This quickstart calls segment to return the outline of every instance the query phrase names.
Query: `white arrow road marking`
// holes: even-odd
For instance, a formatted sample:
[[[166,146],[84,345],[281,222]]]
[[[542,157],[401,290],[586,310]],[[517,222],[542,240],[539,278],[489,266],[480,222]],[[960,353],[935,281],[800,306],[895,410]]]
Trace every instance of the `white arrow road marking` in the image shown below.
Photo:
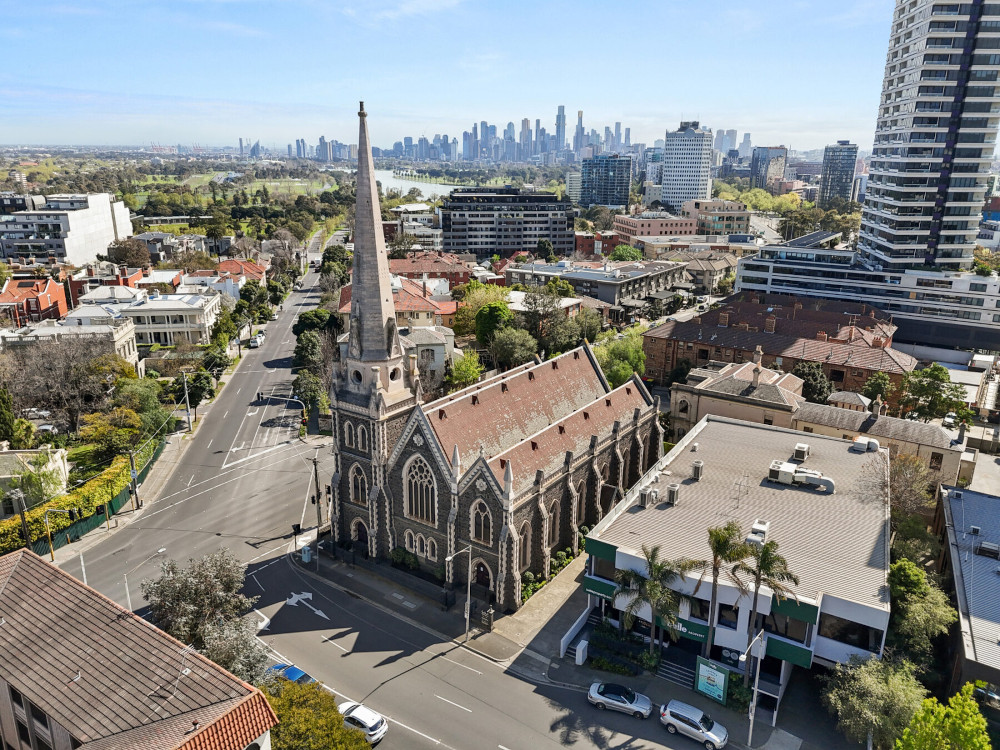
[[[255,612],[263,618],[263,621],[257,623],[257,628],[258,632],[262,632],[269,629],[270,622],[270,618],[269,618],[257,609],[254,609]]]
[[[242,450],[245,444],[245,443],[240,442],[239,446],[234,446],[231,450],[230,452],[234,452]]]
[[[436,694],[435,693],[435,697],[449,704],[459,708],[471,714],[472,710],[451,701]]]
[[[248,410],[247,416],[253,416],[257,414],[259,410],[258,409]]]
[[[309,604],[308,601],[312,599],[312,592],[306,592],[297,594],[292,593],[286,603],[291,606],[296,606],[300,603],[314,612],[318,616],[324,619],[330,620],[322,611]]]

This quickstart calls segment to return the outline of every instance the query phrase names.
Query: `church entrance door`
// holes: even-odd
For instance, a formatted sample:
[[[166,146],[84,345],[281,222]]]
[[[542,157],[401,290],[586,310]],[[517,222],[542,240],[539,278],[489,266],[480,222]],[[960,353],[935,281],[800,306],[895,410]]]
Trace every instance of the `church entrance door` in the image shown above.
[[[367,558],[369,549],[368,532],[367,526],[363,522],[359,521],[355,524],[354,543],[354,549],[359,553],[363,555]]]

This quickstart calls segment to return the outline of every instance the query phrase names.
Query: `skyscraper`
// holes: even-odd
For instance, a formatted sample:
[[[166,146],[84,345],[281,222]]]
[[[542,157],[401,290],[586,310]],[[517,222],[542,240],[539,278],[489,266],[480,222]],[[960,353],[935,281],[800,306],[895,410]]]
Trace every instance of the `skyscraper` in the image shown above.
[[[701,129],[699,121],[686,121],[680,123],[680,127],[675,131],[666,133],[662,162],[661,203],[670,210],[679,212],[684,201],[698,199],[707,199],[711,197],[711,174],[713,143],[713,137],[710,129]]]
[[[754,147],[752,155],[750,179],[751,188],[768,189],[769,182],[774,179],[779,179],[783,177],[787,158],[787,149],[783,146],[776,147]]]
[[[723,153],[728,153],[729,151],[737,148],[737,131],[734,129],[725,130],[725,141],[726,147],[723,151]]]
[[[580,206],[601,205],[611,207],[627,207],[631,182],[631,168],[632,160],[630,155],[602,154],[582,161]]]
[[[895,270],[926,265],[971,268],[986,187],[985,182],[997,134],[998,76],[1000,55],[992,54],[1000,44],[1000,6],[980,0],[959,4],[943,4],[927,0],[896,2],[858,247],[863,259],[879,267]]]
[[[574,136],[573,146],[573,150],[578,153],[586,145],[586,137],[583,124],[583,110],[578,110],[578,120]]]
[[[833,145],[829,145],[825,147],[821,178],[819,200],[818,206],[824,209],[828,208],[834,199],[850,200],[853,184],[858,147],[846,140],[842,140]]]
[[[556,151],[563,150],[566,146],[566,118],[564,105],[558,105],[556,121],[556,131],[555,135],[556,141]]]
[[[746,159],[750,157],[752,148],[751,139],[751,134],[746,131],[738,148],[740,159]]]

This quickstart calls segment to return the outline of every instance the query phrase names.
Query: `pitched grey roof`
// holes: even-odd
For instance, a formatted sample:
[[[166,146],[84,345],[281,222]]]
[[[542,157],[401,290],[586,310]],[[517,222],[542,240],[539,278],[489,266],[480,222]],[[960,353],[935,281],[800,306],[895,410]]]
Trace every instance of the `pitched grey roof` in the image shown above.
[[[801,404],[794,417],[798,422],[810,422],[835,428],[848,432],[857,432],[876,437],[925,445],[940,448],[956,448],[958,444],[953,445],[951,434],[938,425],[882,415],[875,415],[866,411],[857,411],[824,404],[806,403]]]
[[[835,391],[828,396],[827,401],[829,404],[840,403],[845,403],[862,406],[866,409],[870,406],[871,400],[861,394],[849,391]]]
[[[29,551],[19,550],[0,557],[0,677],[12,685],[86,747],[94,741],[104,748],[140,746],[111,740],[144,727],[151,730],[143,750],[180,747],[186,740],[194,719],[206,726],[224,717],[231,708],[245,699],[262,699],[254,689],[204,657]],[[185,715],[184,722],[171,721]]]
[[[769,403],[790,406],[802,400],[792,393],[771,383],[761,383],[756,386],[750,381],[731,376],[713,382],[701,390],[707,393],[715,393],[746,398]]]

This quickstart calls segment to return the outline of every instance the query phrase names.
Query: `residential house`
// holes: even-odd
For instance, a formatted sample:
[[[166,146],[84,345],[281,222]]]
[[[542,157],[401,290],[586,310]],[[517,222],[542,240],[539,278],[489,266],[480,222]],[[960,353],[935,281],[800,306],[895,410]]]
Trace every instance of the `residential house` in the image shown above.
[[[220,262],[217,269],[221,273],[225,272],[235,275],[240,275],[244,276],[249,280],[256,280],[266,287],[267,279],[267,267],[260,263],[244,259],[228,259]]]
[[[76,307],[80,302],[80,298],[84,295],[100,286],[123,286],[137,289],[148,273],[149,269],[133,268],[108,262],[95,262],[86,266],[73,275],[68,281],[68,287],[70,295],[70,307]]]
[[[431,279],[446,279],[450,288],[467,282],[473,277],[473,269],[452,253],[418,251],[408,253],[406,258],[389,258],[389,269],[392,274],[416,281],[425,281]]]
[[[10,331],[0,331],[0,349],[49,340],[86,339],[93,343],[95,354],[102,352],[115,353],[131,364],[141,377],[143,373],[138,355],[134,323],[112,307],[107,308],[95,305],[84,305],[69,313],[62,321],[47,320]]]
[[[200,654],[26,549],[0,556],[0,736],[0,746],[51,750],[133,748],[156,750],[263,750],[271,747],[270,730],[278,719],[260,690],[240,680]]]
[[[69,468],[66,449],[47,448],[27,450],[11,450],[7,441],[0,441],[0,504],[0,519],[10,517],[20,510],[15,507],[12,499],[6,496],[7,491],[12,487],[15,480],[27,472],[35,470],[40,462],[42,470],[48,472],[57,482],[57,494],[64,493],[69,475]]]
[[[65,315],[68,309],[64,285],[51,278],[37,279],[20,279],[8,278],[0,291],[0,320],[6,318],[17,328],[29,323],[50,319],[57,319]]]

